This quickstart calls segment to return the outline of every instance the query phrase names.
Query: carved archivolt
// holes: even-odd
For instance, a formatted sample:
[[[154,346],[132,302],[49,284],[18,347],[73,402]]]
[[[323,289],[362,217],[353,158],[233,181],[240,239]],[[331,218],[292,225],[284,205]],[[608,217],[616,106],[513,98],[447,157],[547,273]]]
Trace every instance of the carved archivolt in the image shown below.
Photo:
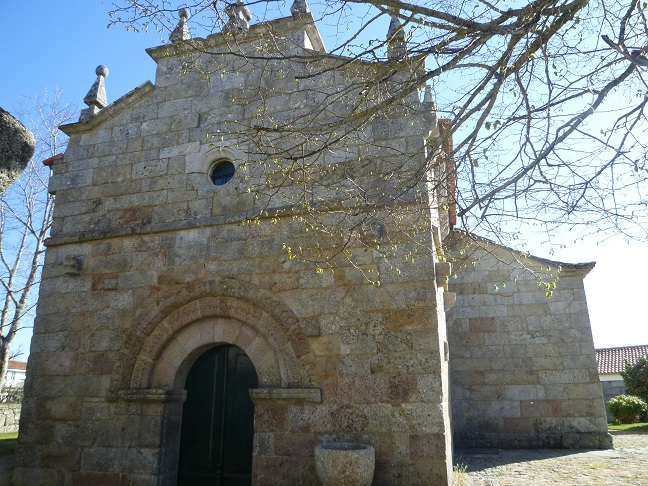
[[[120,369],[114,377],[113,387],[134,389],[151,388],[161,389],[182,388],[188,370],[198,356],[214,345],[229,343],[239,346],[248,354],[258,373],[260,387],[301,387],[310,385],[304,360],[310,352],[310,346],[300,327],[298,320],[289,308],[269,293],[251,284],[228,278],[190,284],[178,291],[157,300],[157,305],[144,306],[140,327],[131,331]]]

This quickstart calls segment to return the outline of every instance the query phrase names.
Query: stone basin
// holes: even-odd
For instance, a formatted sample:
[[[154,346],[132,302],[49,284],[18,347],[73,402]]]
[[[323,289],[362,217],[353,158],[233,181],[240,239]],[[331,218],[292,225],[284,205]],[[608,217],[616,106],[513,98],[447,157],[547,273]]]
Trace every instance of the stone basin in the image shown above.
[[[316,470],[323,486],[370,486],[373,480],[375,464],[375,451],[373,446],[362,444],[341,442],[316,445],[315,450]]]

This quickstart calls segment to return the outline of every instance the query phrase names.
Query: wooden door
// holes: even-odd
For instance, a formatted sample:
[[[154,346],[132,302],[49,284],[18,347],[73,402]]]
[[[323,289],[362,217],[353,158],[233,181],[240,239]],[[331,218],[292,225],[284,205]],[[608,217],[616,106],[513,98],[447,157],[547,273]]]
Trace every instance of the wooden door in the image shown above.
[[[248,390],[258,387],[257,374],[251,361],[239,347],[232,345],[225,345],[211,349],[199,357],[190,370],[186,381],[187,399],[183,408],[180,448],[178,486],[237,486],[250,485],[251,480],[254,409]]]

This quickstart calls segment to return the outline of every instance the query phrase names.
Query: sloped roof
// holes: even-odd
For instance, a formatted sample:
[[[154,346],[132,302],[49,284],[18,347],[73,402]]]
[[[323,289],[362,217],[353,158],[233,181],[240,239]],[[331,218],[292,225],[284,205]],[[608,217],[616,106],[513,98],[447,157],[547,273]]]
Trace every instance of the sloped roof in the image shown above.
[[[455,243],[467,239],[476,243],[477,247],[487,251],[489,246],[500,249],[508,253],[516,259],[520,258],[532,260],[542,265],[547,265],[555,267],[559,267],[564,271],[572,270],[580,273],[583,278],[595,267],[596,262],[572,263],[558,261],[536,256],[529,253],[521,252],[520,251],[484,237],[466,231],[461,229],[453,228],[446,237],[444,242],[451,246]]]
[[[19,361],[9,360],[8,363],[8,369],[15,370],[26,370],[27,363]]]
[[[648,345],[639,345],[635,346],[597,349],[596,354],[598,370],[598,374],[615,374],[619,373],[625,369],[626,363],[634,364],[639,357],[648,356]]]

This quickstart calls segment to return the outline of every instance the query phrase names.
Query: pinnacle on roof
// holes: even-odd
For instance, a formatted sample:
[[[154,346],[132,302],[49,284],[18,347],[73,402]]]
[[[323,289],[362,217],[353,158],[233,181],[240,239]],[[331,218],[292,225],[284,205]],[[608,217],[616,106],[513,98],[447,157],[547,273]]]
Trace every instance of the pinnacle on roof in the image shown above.
[[[405,34],[403,27],[398,17],[398,10],[392,14],[387,34],[387,42],[388,46],[387,53],[388,60],[398,60],[404,58],[407,52]]]
[[[249,32],[249,22],[252,18],[251,12],[242,0],[235,0],[237,2],[228,4],[223,11],[230,17],[223,29],[223,32],[236,33],[245,32]],[[216,3],[214,2],[214,8]]]
[[[432,87],[429,85],[425,85],[424,98],[423,102],[429,103],[433,103],[434,101],[432,91]]]
[[[310,10],[306,0],[295,0],[290,10],[293,17],[296,17],[310,13]]]
[[[424,88],[423,103],[423,108],[428,111],[428,112],[432,117],[433,122],[436,126],[436,105],[434,99],[434,95],[431,86],[426,84]]]
[[[170,42],[176,43],[192,39],[188,28],[187,21],[191,16],[189,8],[183,8],[178,11],[179,21],[176,27],[172,32],[169,37]]]
[[[95,81],[88,92],[83,101],[89,107],[82,110],[80,115],[79,122],[82,122],[87,120],[96,114],[108,104],[107,101],[104,78],[108,76],[109,72],[107,67],[103,65],[99,65],[95,70],[97,77]]]

